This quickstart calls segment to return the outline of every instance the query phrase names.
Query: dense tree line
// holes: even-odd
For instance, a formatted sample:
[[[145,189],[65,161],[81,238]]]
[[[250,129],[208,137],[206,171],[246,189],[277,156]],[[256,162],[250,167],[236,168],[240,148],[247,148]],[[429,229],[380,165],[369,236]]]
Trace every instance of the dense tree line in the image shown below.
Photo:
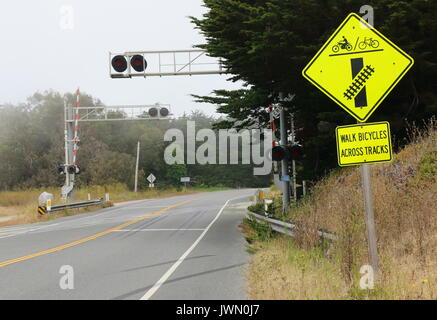
[[[164,149],[170,142],[164,142],[164,134],[168,128],[176,128],[186,132],[187,120],[195,121],[197,129],[210,128],[217,120],[199,111],[195,111],[190,114],[168,121],[139,120],[135,121],[81,122],[79,130],[80,141],[77,159],[82,171],[77,180],[78,185],[102,185],[122,182],[132,188],[134,183],[134,176],[137,142],[140,141],[139,186],[144,189],[149,185],[145,178],[152,172],[157,178],[157,187],[179,186],[181,176],[190,176],[195,186],[255,187],[268,185],[272,177],[253,177],[252,165],[167,165],[164,161]],[[76,95],[69,93],[64,95],[51,91],[41,93],[37,93],[30,97],[27,102],[19,105],[10,105],[0,108],[0,190],[49,186],[62,186],[64,177],[56,173],[56,167],[64,162],[64,98],[69,103],[75,103]],[[91,106],[102,105],[101,101],[89,95],[81,93],[81,106]]]
[[[199,45],[212,56],[220,58],[232,75],[230,81],[243,81],[247,87],[237,91],[216,90],[213,96],[196,97],[200,101],[218,104],[218,111],[227,115],[227,119],[218,123],[216,127],[245,127],[260,124],[265,126],[268,120],[266,108],[270,103],[277,101],[280,92],[297,95],[292,104],[285,104],[289,114],[294,113],[299,128],[298,139],[306,148],[306,157],[300,167],[300,177],[308,179],[320,177],[329,169],[337,167],[334,128],[338,125],[355,123],[354,119],[302,77],[301,72],[305,66],[350,12],[358,13],[364,2],[355,0],[203,0],[207,11],[202,18],[191,17],[193,22],[206,38],[206,44]],[[375,15],[374,22],[376,28],[415,59],[413,67],[368,121],[389,121],[399,147],[402,143],[407,123],[417,122],[435,115],[437,110],[436,82],[437,66],[437,44],[435,35],[437,31],[437,1],[419,0],[369,0],[365,4],[373,6]]]

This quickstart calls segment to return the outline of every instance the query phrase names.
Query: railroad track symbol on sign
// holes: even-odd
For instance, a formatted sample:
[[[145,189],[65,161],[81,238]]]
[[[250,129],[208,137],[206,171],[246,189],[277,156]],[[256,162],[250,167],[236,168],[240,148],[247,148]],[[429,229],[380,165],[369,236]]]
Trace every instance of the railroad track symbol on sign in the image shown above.
[[[360,122],[365,122],[395,86],[412,66],[415,61],[388,39],[356,14],[351,13],[342,23],[312,59],[302,72],[303,76]]]

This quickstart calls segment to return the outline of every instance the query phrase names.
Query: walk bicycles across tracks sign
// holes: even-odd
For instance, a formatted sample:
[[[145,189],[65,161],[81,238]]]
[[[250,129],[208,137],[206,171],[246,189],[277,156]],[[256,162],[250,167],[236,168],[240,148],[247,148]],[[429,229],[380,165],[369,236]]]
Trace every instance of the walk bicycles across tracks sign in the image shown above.
[[[392,158],[392,148],[389,123],[387,122],[376,122],[374,123],[366,123],[344,126],[340,126],[336,128],[336,135],[338,162],[340,166],[348,166],[369,163],[389,162]]]
[[[400,80],[413,65],[414,60],[407,54],[355,13],[351,12],[303,70],[303,76],[338,104],[352,116],[361,122],[365,122]]]

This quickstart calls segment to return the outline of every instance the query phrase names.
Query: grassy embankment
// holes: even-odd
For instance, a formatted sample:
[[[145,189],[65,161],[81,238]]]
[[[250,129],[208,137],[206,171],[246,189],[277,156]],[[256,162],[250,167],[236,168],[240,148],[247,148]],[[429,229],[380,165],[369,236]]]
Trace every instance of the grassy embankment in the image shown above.
[[[49,220],[64,216],[87,212],[113,205],[113,203],[135,200],[166,197],[191,194],[200,192],[224,190],[228,188],[190,188],[186,190],[168,189],[163,190],[155,189],[140,191],[136,193],[131,191],[123,184],[114,184],[116,185],[84,187],[75,191],[75,202],[88,200],[88,193],[90,193],[91,199],[104,198],[107,191],[110,196],[110,202],[101,205],[89,207],[81,209],[71,209],[63,211],[58,211],[42,217],[37,214],[38,196],[44,191],[54,194],[53,205],[62,203],[59,193],[61,188],[48,188],[13,191],[6,191],[0,192],[0,226],[37,222]]]
[[[395,156],[392,163],[372,165],[372,176],[374,204],[381,274],[373,290],[360,290],[360,267],[368,263],[366,231],[359,167],[354,167],[337,170],[318,183],[309,195],[291,208],[287,217],[306,229],[298,233],[295,239],[272,234],[266,226],[247,221],[243,226],[251,243],[249,250],[253,253],[248,274],[250,297],[254,299],[437,299],[437,122],[432,121],[425,132],[411,131],[412,142]],[[339,239],[328,248],[321,246],[314,231],[318,226],[334,232]]]

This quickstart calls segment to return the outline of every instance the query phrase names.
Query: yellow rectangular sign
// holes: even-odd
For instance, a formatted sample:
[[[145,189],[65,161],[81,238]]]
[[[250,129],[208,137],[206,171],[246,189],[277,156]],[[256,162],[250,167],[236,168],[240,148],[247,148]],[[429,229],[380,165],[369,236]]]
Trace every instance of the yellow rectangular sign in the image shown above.
[[[392,159],[392,147],[391,142],[390,127],[388,122],[376,122],[374,123],[365,123],[353,125],[342,126],[336,127],[336,135],[338,162],[340,166],[347,166],[358,165],[368,163],[390,162]]]

